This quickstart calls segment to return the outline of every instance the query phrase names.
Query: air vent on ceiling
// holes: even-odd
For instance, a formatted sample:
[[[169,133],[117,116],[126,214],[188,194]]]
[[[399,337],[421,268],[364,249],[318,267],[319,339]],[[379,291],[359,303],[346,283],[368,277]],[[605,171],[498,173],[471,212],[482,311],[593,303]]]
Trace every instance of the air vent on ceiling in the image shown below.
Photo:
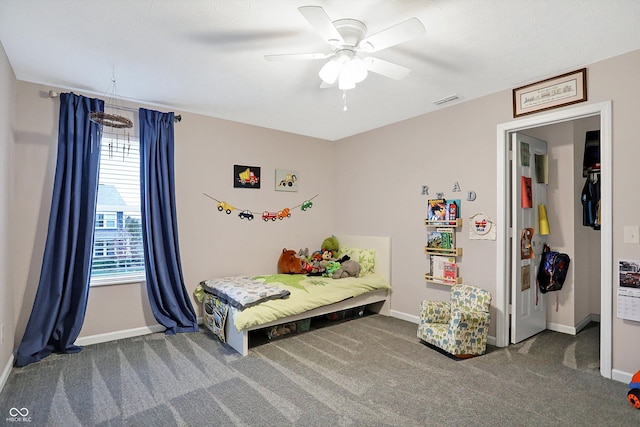
[[[440,105],[459,99],[459,96],[455,94],[454,94],[438,99],[431,102],[436,105]]]

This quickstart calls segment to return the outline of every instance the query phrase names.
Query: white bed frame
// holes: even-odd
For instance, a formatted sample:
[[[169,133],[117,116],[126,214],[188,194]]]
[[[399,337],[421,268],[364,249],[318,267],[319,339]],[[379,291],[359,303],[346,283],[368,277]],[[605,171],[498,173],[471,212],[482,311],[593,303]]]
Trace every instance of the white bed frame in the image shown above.
[[[239,353],[244,356],[248,355],[249,349],[249,333],[254,330],[262,329],[272,326],[310,318],[356,307],[365,306],[371,311],[388,316],[390,315],[390,290],[379,290],[318,308],[296,315],[284,318],[265,324],[238,331],[234,325],[233,311],[230,310],[225,327],[225,334],[228,344]],[[365,249],[372,249],[376,250],[375,273],[384,278],[391,284],[391,243],[389,237],[344,235],[336,235],[340,246],[345,247]]]

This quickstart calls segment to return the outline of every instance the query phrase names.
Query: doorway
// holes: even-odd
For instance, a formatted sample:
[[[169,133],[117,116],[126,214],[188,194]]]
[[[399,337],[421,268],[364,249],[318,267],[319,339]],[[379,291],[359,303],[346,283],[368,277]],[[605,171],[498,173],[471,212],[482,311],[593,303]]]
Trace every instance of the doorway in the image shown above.
[[[497,126],[497,146],[498,160],[497,164],[498,180],[497,196],[498,208],[497,214],[496,299],[496,346],[503,347],[509,345],[510,340],[509,333],[510,316],[509,307],[510,270],[509,266],[510,246],[510,230],[508,225],[509,193],[509,134],[518,131],[593,116],[600,116],[601,146],[601,210],[602,214],[601,235],[601,282],[600,293],[601,297],[600,362],[600,374],[607,378],[611,378],[612,288],[613,267],[612,262],[612,151],[611,121],[612,111],[611,101],[570,108],[538,116],[525,118],[502,124]]]

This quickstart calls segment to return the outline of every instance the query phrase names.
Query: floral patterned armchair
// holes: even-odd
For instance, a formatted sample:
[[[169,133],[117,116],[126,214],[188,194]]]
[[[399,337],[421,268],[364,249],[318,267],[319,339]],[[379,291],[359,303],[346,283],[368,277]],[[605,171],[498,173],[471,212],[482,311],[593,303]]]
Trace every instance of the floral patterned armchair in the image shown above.
[[[490,292],[472,285],[457,284],[451,288],[451,302],[422,301],[421,307],[420,320],[416,337],[427,343],[435,346],[456,357],[467,357],[484,354],[486,350],[486,343],[490,319],[489,309],[491,301],[491,296]]]

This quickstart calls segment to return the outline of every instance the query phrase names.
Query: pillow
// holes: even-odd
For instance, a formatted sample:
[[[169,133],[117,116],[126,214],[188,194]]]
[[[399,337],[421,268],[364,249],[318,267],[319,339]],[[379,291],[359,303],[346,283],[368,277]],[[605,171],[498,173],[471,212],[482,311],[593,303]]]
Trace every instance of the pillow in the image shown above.
[[[342,247],[339,252],[340,252],[340,256],[338,258],[344,255],[348,255],[351,259],[358,262],[361,266],[360,275],[364,275],[374,273],[375,265],[375,261],[376,251],[371,249],[360,249],[356,248]]]

